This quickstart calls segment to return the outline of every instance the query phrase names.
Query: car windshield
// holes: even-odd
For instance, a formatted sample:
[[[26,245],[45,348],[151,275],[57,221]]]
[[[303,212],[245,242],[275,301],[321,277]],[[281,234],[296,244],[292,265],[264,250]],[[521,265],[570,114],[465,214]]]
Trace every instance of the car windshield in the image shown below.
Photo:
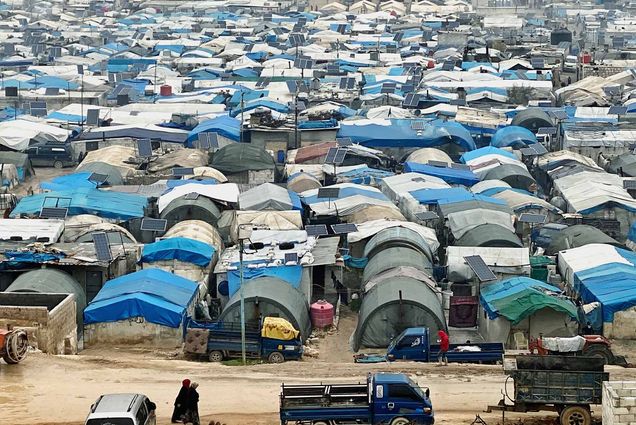
[[[405,330],[392,340],[388,348],[387,347],[387,352],[389,352],[393,350],[398,342],[401,340],[406,332],[406,330]]]
[[[425,392],[421,387],[419,387],[418,383],[409,378],[409,382],[414,391],[420,396],[422,400],[423,400],[427,399]]]
[[[86,423],[86,425],[134,425],[133,419],[129,418],[96,418],[94,419],[89,419]]]

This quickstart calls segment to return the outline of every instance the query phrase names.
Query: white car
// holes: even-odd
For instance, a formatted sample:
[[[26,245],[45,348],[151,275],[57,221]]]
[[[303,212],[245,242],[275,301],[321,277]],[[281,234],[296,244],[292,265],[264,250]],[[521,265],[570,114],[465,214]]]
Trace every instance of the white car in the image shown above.
[[[578,60],[577,56],[567,56],[565,60],[564,65],[563,67],[564,71],[568,71],[575,72],[577,67]]]
[[[92,406],[89,414],[84,425],[156,425],[156,417],[155,415],[156,405],[152,402],[143,394],[136,394],[129,393],[125,394],[109,394],[100,396]]]

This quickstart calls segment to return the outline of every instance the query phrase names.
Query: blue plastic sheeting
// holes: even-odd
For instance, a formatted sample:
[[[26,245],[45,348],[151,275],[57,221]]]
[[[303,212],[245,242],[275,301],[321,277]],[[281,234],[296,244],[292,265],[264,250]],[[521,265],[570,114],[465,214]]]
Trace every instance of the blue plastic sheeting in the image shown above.
[[[636,268],[632,265],[628,265],[617,263],[612,263],[575,273],[575,288],[585,303],[588,303],[597,301],[601,303],[602,309],[603,322],[613,322],[614,314],[632,307],[636,305]],[[617,249],[619,252],[623,250]]]
[[[195,127],[188,135],[186,142],[186,147],[193,147],[196,140],[198,140],[198,134],[204,132],[215,132],[219,135],[231,140],[238,141],[240,140],[240,120],[224,115],[223,115],[212,119],[204,121]]]
[[[512,153],[502,149],[497,148],[493,146],[487,146],[472,151],[464,153],[460,158],[460,163],[466,163],[474,159],[479,158],[486,155],[499,155],[513,159],[517,160],[518,158]]]
[[[49,181],[43,182],[40,183],[40,188],[44,190],[53,191],[73,190],[79,188],[96,188],[97,186],[96,182],[89,181],[89,177],[94,173],[88,172],[80,172],[56,177]]]
[[[257,108],[264,108],[272,110],[281,113],[289,113],[290,109],[288,105],[276,102],[271,100],[265,99],[257,99],[250,102],[244,102],[243,108],[240,107],[240,103],[237,107],[233,108],[230,114],[233,118],[237,116],[241,113],[241,111],[245,112],[253,110]]]
[[[366,167],[357,168],[346,172],[338,173],[337,175],[338,181],[344,181],[357,184],[363,184],[368,185],[375,184],[377,180],[394,175],[393,172]]]
[[[307,121],[303,121],[299,123],[298,128],[301,129],[321,129],[334,128],[338,126],[337,119],[332,118],[328,120]]]
[[[206,177],[206,179],[202,180],[167,180],[166,183],[167,188],[170,189],[180,186],[188,184],[214,185],[218,184],[217,180],[213,178]]]
[[[438,177],[450,184],[458,184],[467,186],[471,186],[480,181],[479,177],[469,170],[464,170],[458,169],[437,167],[413,162],[406,162],[404,165],[404,172],[413,172]]]
[[[365,268],[367,264],[369,259],[366,257],[359,258],[353,257],[349,255],[344,255],[343,258],[347,266],[352,268],[363,269]]]
[[[410,192],[411,195],[421,204],[445,204],[462,202],[474,200],[492,203],[499,205],[506,206],[505,201],[473,193],[464,188],[454,187],[455,188],[441,189],[421,189]]]
[[[634,222],[630,227],[630,228],[628,232],[627,239],[631,241],[636,241],[636,222]]]
[[[384,200],[389,200],[383,193],[369,190],[365,190],[364,187],[340,187],[339,190],[339,194],[338,198],[331,200],[342,199],[357,195],[361,195],[368,198]],[[317,194],[312,196],[300,197],[305,204],[310,205],[315,203],[324,202],[327,200],[325,199],[318,199]]]
[[[180,237],[172,237],[153,243],[144,245],[140,262],[145,263],[151,263],[156,261],[171,260],[179,260],[185,262],[194,264],[201,267],[207,267],[215,254],[215,248],[210,245],[203,242],[188,238]]]
[[[86,118],[80,115],[70,114],[61,113],[56,111],[51,113],[47,115],[47,119],[51,120],[55,120],[78,124],[84,122],[85,119]]]
[[[249,280],[261,277],[274,277],[282,280],[288,283],[293,287],[297,289],[299,288],[302,277],[302,266],[300,265],[256,268],[248,268],[247,265],[250,262],[244,262],[243,275],[243,279],[245,283]],[[228,271],[229,297],[231,297],[240,289],[240,271],[238,270]],[[239,267],[238,263],[234,264],[234,266]]]
[[[451,142],[456,144],[466,151],[475,150],[475,143],[469,131],[458,122],[435,120],[426,122],[423,130],[414,130],[411,126],[413,120],[390,119],[390,125],[385,124],[389,120],[371,120],[366,124],[341,125],[337,137],[342,138],[350,137],[353,142],[368,147],[415,147],[419,148],[440,146]]]
[[[181,54],[185,51],[186,47],[186,46],[182,45],[168,44],[156,44],[154,48],[154,52],[158,52],[166,50],[180,54]]]
[[[60,207],[69,208],[68,216],[84,214],[96,215],[100,217],[123,221],[144,216],[144,210],[148,202],[146,197],[132,194],[119,193],[88,188],[77,188],[77,189],[58,191],[34,195],[22,198],[16,207],[11,213],[10,218],[16,218],[21,214],[38,215],[43,207]]]
[[[491,146],[501,148],[505,147],[520,148],[524,148],[528,145],[537,143],[537,139],[536,135],[526,128],[518,126],[510,126],[501,128],[491,137]]]
[[[35,264],[41,264],[49,262],[56,262],[61,259],[65,258],[65,255],[61,253],[60,254],[46,253],[15,251],[6,251],[4,254],[5,258],[0,265],[0,269],[7,270],[15,268],[22,268],[25,266]]]
[[[185,321],[187,308],[193,301],[198,291],[198,284],[192,281],[162,270],[153,268],[143,270],[108,281],[104,285],[97,295],[84,311],[84,324],[120,321],[141,316],[148,322],[175,328],[180,327]]]

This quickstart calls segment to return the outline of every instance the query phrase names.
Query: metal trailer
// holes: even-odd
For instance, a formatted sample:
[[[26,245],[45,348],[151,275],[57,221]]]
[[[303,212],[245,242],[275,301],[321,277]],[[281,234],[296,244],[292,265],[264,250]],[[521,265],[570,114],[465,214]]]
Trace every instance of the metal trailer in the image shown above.
[[[487,412],[497,411],[526,412],[553,411],[559,413],[561,425],[592,425],[591,405],[597,405],[602,403],[602,382],[609,380],[609,374],[603,371],[603,359],[595,357],[543,356],[525,355],[518,356],[512,361],[505,361],[505,371],[514,382],[514,399],[510,397],[507,391],[507,379],[504,397],[497,406],[488,406]],[[507,397],[512,404],[506,404]]]

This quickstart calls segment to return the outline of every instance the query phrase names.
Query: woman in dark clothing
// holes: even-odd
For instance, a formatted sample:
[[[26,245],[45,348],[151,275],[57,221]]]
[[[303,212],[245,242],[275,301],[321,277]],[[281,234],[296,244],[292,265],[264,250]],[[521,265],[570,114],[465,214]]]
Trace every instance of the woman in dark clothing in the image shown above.
[[[173,423],[177,423],[181,422],[186,411],[187,396],[190,385],[190,380],[185,378],[182,382],[182,386],[174,403],[174,408],[171,421]]]
[[[192,382],[188,391],[187,395],[186,408],[186,412],[184,418],[184,423],[188,424],[190,423],[193,425],[200,425],[198,409],[199,395],[196,389],[198,387],[198,383]]]

